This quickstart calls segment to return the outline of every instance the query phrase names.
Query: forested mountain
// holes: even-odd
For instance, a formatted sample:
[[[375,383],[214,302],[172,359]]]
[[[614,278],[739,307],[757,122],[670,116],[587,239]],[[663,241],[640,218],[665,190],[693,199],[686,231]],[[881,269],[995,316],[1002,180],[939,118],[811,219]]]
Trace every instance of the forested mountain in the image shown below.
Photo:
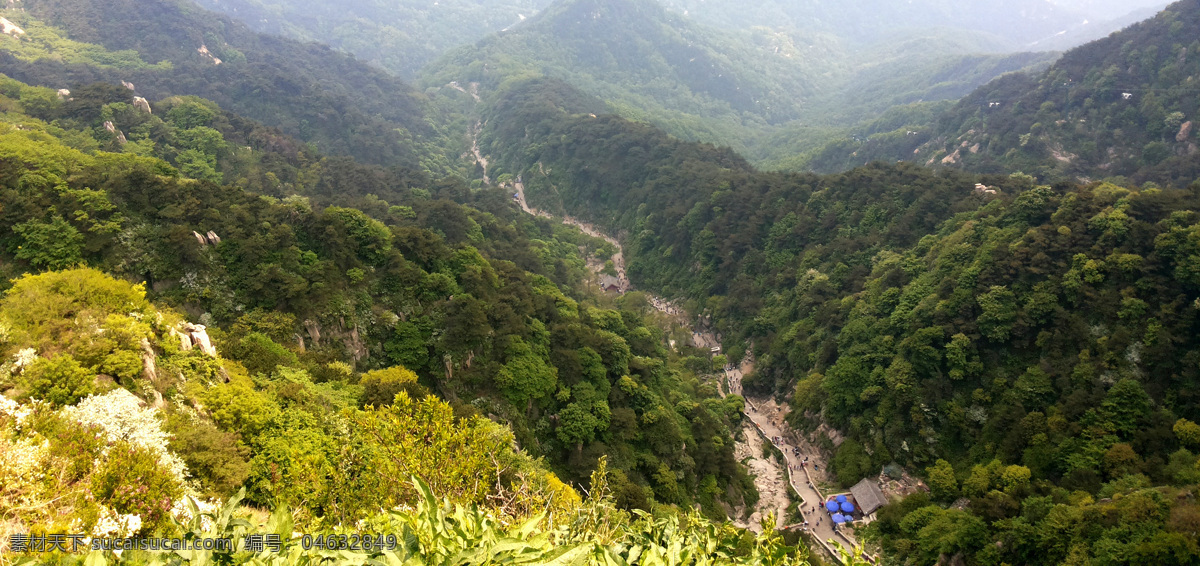
[[[1187,185],[1198,173],[1197,128],[1192,124],[1200,115],[1196,83],[1200,71],[1200,2],[1185,0],[1172,5],[1156,17],[1114,35],[1066,53],[1051,69],[1036,77],[1014,75],[981,88],[939,119],[935,131],[935,140],[923,150],[922,157],[979,170],[1017,169],[1052,178],[1095,178],[1119,176]]]
[[[857,133],[859,139],[847,139],[828,145],[808,163],[817,171],[842,170],[874,160],[909,160],[936,166],[951,166],[980,172],[1023,171],[1047,180],[1121,178],[1187,186],[1200,172],[1196,119],[1200,116],[1195,83],[1200,73],[1200,4],[1189,0],[1173,4],[1155,17],[1109,37],[1072,50],[1044,72],[1034,75],[1015,73],[984,86],[940,114],[913,112],[901,120],[884,120]]]
[[[833,38],[812,38],[802,43],[783,33],[760,32],[738,36],[728,35],[695,24],[682,16],[667,11],[652,0],[563,0],[516,28],[451,52],[425,70],[422,81],[429,86],[440,86],[455,80],[460,83],[479,82],[489,91],[510,78],[534,75],[556,76],[606,101],[626,114],[657,124],[682,137],[706,139],[731,143],[745,135],[745,130],[794,119],[822,87],[817,78],[840,49]]]
[[[1028,563],[1057,564],[1072,556],[1104,562],[1122,556],[1134,563],[1189,563],[1197,559],[1195,489],[1200,478],[1194,421],[1200,418],[1198,347],[1200,292],[1192,272],[1200,254],[1200,184],[1185,190],[1103,184],[1039,186],[1029,175],[976,175],[950,170],[938,172],[912,165],[876,165],[829,177],[756,172],[732,151],[676,141],[649,127],[608,116],[591,117],[562,83],[535,81],[511,86],[491,107],[487,139],[510,173],[522,175],[530,198],[624,233],[630,274],[638,283],[686,298],[724,332],[732,357],[752,348],[758,365],[747,391],[783,392],[792,398],[796,426],[834,425],[849,437],[834,449],[833,472],[848,485],[892,462],[929,470],[934,500],[917,496],[889,512],[873,531],[891,559],[926,564],[954,555],[970,564]],[[1061,533],[1062,541],[1031,535],[1041,530]],[[1132,502],[1154,509],[1141,515]],[[963,498],[953,510],[938,506]]]
[[[373,164],[418,166],[444,175],[458,165],[442,157],[454,143],[441,134],[425,98],[402,81],[329,48],[256,33],[229,18],[208,12],[185,0],[111,1],[75,0],[21,0],[2,13],[26,33],[0,36],[0,71],[31,84],[61,89],[102,80],[110,83],[131,82],[141,96],[154,100],[173,95],[198,95],[240,114],[278,128],[331,154],[350,155]],[[114,59],[105,52],[128,52],[126,59]]]
[[[562,0],[511,29],[445,55],[422,78],[427,94],[330,48],[266,36],[183,1],[22,0],[3,10],[0,94],[0,512],[17,532],[128,535],[280,534],[288,552],[179,554],[177,563],[238,563],[246,561],[664,563],[804,564],[809,558],[765,525],[762,537],[714,521],[745,515],[759,495],[733,450],[746,405],[705,377],[724,363],[669,329],[644,294],[598,295],[587,284],[614,246],[514,206],[509,183],[518,180],[532,206],[582,219],[619,238],[633,283],[676,301],[720,338],[729,362],[754,358],[745,392],[789,400],[793,428],[816,432],[834,481],[844,487],[885,470],[909,470],[929,487],[883,508],[874,524],[858,531],[888,564],[1195,564],[1200,558],[1200,187],[1196,179],[1194,68],[1200,49],[1200,0],[1182,0],[1153,20],[1071,52],[1040,75],[1005,75],[958,103],[938,102],[1006,70],[1047,62],[1046,55],[966,56],[986,36],[951,38],[942,30],[879,50],[851,50],[831,31],[714,31],[647,0]],[[915,3],[955,25],[1056,22],[1064,3],[984,10],[992,22],[963,21],[948,2]],[[365,529],[394,535],[395,550],[302,550],[294,532],[347,533]],[[836,170],[884,159],[836,174],[761,171],[731,147],[686,141],[684,137],[778,146],[755,157],[799,167],[786,153],[802,147],[809,167]],[[476,119],[473,150],[496,184],[463,175],[459,136]],[[892,4],[865,3],[864,22],[915,17]],[[854,137],[824,146],[788,139],[795,132],[830,137],[849,125]],[[501,13],[508,4],[450,3],[451,13]],[[855,12],[801,2],[833,23]],[[404,5],[370,6],[377,14],[406,14]],[[156,555],[129,553],[122,562],[149,563]]]
[[[967,5],[947,0],[918,0],[911,2],[894,2],[886,0],[843,2],[824,0],[766,0],[749,3],[732,0],[663,0],[669,5],[711,25],[738,27],[764,26],[820,31],[869,43],[911,31],[942,27],[967,32],[983,33],[1007,44],[1009,49],[1018,49],[1062,35],[1094,34],[1101,37],[1120,28],[1108,24],[1140,9],[1156,9],[1168,4],[1163,0],[1137,0],[1121,2],[1101,2],[1066,0],[1047,1],[1035,0],[981,0]]]
[[[761,137],[781,124],[795,122],[801,127],[845,128],[894,105],[929,99],[957,98],[997,75],[1053,60],[1052,54],[963,56],[961,52],[978,52],[984,45],[973,38],[955,37],[951,30],[926,31],[920,36],[880,44],[877,49],[859,49],[834,34],[763,29],[722,32],[669,11],[652,0],[621,0],[614,2],[562,0],[515,28],[451,52],[424,70],[422,81],[431,88],[451,83],[479,83],[492,90],[508,79],[535,76],[559,78],[605,101],[624,117],[652,123],[677,137],[727,145],[761,159],[777,148],[757,148]]]
[[[176,530],[185,494],[224,498],[245,487],[247,501],[262,506],[289,505],[313,529],[352,524],[380,510],[421,501],[414,475],[459,504],[484,504],[513,520],[530,518],[547,507],[562,518],[583,510],[570,484],[586,486],[600,456],[608,455],[606,515],[592,520],[620,521],[620,509],[692,507],[715,519],[756,499],[753,485],[733,457],[731,429],[741,417],[741,398],[720,399],[694,373],[696,351],[672,350],[636,295],[604,302],[583,291],[586,254],[612,254],[611,245],[521,212],[498,190],[471,191],[461,180],[433,180],[417,170],[374,166],[322,155],[304,144],[196,97],[171,97],[141,108],[124,86],[97,84],[75,88],[70,99],[5,78],[0,86],[3,127],[0,131],[0,250],[7,293],[0,305],[3,357],[0,454],[48,442],[21,464],[76,470],[67,476],[37,478],[5,465],[0,506],[37,504],[9,517],[27,529],[68,523],[85,530],[140,517],[114,532],[153,534]],[[140,431],[109,430],[115,444],[71,436],[80,411],[102,415],[83,423],[110,428],[133,419]],[[119,454],[109,446],[130,447],[130,458],[107,456],[91,471],[94,454]],[[111,491],[118,485],[149,486],[145,492]],[[736,547],[741,534],[719,534]],[[166,438],[170,446],[136,444]],[[757,553],[752,544],[732,553]]]
[[[552,0],[440,0],[436,2],[409,0],[338,2],[314,0],[197,0],[198,5],[225,13],[262,32],[321,42],[354,54],[360,59],[374,63],[405,78],[413,78],[421,68],[448,50],[477,41],[492,33],[508,28],[533,15],[550,4]]]
[[[1051,54],[1000,55],[1015,48],[1013,42],[951,22],[920,26],[887,35],[856,36],[845,24],[858,18],[856,8],[815,7],[810,14],[838,12],[836,27],[798,16],[758,22],[753,25],[725,25],[723,30],[695,23],[680,5],[649,0],[602,2],[583,0],[504,2],[458,0],[431,4],[354,2],[348,4],[297,0],[207,0],[200,4],[245,20],[254,28],[328,43],[406,77],[417,75],[428,89],[440,89],[453,81],[460,89],[475,81],[490,89],[509,78],[536,74],[563,79],[610,104],[625,117],[652,123],[679,137],[733,146],[759,163],[786,164],[846,129],[895,105],[927,100],[956,99],[1002,73],[1040,66],[1056,58]],[[768,5],[741,10],[747,13],[773,13]],[[733,9],[716,3],[705,7],[712,14]],[[1022,17],[1010,9],[995,8],[1018,20]],[[780,131],[775,125],[793,121],[794,127]]]

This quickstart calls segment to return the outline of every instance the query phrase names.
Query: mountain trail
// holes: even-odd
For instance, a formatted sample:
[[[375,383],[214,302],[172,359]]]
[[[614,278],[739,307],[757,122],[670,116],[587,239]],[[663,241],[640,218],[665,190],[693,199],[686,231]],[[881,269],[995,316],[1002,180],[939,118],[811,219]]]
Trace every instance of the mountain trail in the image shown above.
[[[836,530],[822,507],[825,497],[835,493],[822,493],[827,468],[823,455],[816,445],[793,430],[784,418],[788,411],[786,404],[780,404],[770,398],[747,398],[742,425],[742,439],[735,444],[735,458],[743,461],[754,478],[760,497],[753,510],[745,520],[734,519],[734,525],[757,532],[761,531],[760,520],[773,512],[779,528],[799,528],[810,532],[810,539],[818,541],[827,554],[837,560],[839,556],[828,541],[835,541],[850,549],[859,545],[851,530],[844,528]],[[707,329],[695,329],[687,312],[669,300],[647,294],[651,306],[690,330],[693,346],[708,349],[721,347],[720,337]],[[616,248],[617,252],[612,258],[621,282],[621,293],[632,289],[626,274],[622,246],[616,239],[602,232],[593,225],[568,216],[557,219],[565,224],[574,226],[590,236],[604,239]],[[739,366],[728,365],[725,369],[722,396],[730,394],[742,395],[742,378],[753,371],[753,360],[748,356]],[[557,218],[550,213],[528,206],[523,181],[518,177],[513,183],[514,199],[524,212],[544,218]],[[788,484],[801,496],[800,508],[802,517],[800,524],[786,525],[786,510],[790,503]],[[763,442],[773,442],[785,456],[785,462],[779,462],[774,455],[764,456]]]
[[[483,125],[482,121],[477,121],[471,130],[471,151],[475,158],[477,163],[482,167],[483,185],[490,185],[491,183],[487,173],[488,165],[488,159],[482,153],[479,146],[478,139],[479,135],[482,130]]]

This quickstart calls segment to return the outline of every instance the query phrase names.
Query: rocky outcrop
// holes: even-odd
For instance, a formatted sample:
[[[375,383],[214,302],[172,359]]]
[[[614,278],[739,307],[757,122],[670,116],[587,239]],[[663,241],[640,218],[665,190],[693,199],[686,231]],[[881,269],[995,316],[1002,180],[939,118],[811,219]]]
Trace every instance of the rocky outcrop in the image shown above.
[[[15,37],[19,37],[25,34],[24,30],[6,18],[0,17],[0,26],[2,33]]]
[[[987,186],[981,183],[977,183],[974,188],[975,194],[983,196],[993,196],[999,194],[999,192],[996,188]]]
[[[57,95],[60,100],[71,100],[71,90],[63,88],[65,89],[58,89]]]
[[[200,54],[211,61],[215,65],[220,65],[222,62],[222,60],[218,58],[209,51],[206,45],[202,44],[197,50]]]
[[[117,130],[114,124],[110,121],[105,121],[103,124],[104,128],[110,133],[115,134],[118,142],[123,145],[128,142],[123,133]]]
[[[1190,120],[1182,124],[1178,133],[1177,132],[1176,141],[1181,143],[1186,141],[1190,138],[1193,128],[1193,124]]]
[[[369,351],[359,332],[359,328],[356,325],[351,327],[349,334],[349,339],[347,345],[351,352],[352,357],[356,362],[361,360],[369,355]]]
[[[143,337],[140,344],[142,351],[143,373],[143,377],[153,382],[157,380],[156,354],[152,346],[147,338]]]
[[[121,84],[129,90],[131,91],[135,91],[136,89],[134,84],[127,81],[121,80]]]
[[[201,234],[197,231],[193,231],[193,235],[201,246],[205,246],[210,244],[213,245],[219,244],[221,240],[219,236],[215,232],[210,230],[205,234]]]
[[[302,322],[309,335],[309,337],[312,342],[314,348],[319,348],[321,338],[320,327],[316,321],[309,319]]]
[[[136,95],[133,99],[133,106],[138,109],[143,111],[149,114],[152,114],[152,111],[147,99]]]
[[[213,357],[218,357],[217,351],[213,345],[204,325],[188,323],[183,323],[178,330],[172,329],[171,334],[179,339],[182,351],[189,351],[196,347],[206,355]]]

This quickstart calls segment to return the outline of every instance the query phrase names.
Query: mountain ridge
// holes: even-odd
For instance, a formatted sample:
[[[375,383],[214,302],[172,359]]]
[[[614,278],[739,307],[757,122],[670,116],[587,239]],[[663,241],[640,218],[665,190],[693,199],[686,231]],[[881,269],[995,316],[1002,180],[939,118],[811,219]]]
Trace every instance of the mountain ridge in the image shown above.
[[[307,141],[318,143],[331,153],[354,155],[368,162],[430,168],[444,174],[457,167],[450,162],[423,163],[412,142],[450,146],[429,122],[428,115],[433,111],[424,95],[399,80],[328,47],[259,34],[232,20],[182,0],[116,0],[112,2],[88,0],[22,0],[19,10],[63,30],[68,37],[116,50],[131,49],[151,61],[171,61],[171,70],[142,69],[118,70],[86,65],[65,65],[50,59],[24,62],[10,58],[2,64],[5,72],[26,82],[58,88],[104,80],[111,83],[130,82],[148,97],[155,99],[177,94],[192,94],[214,100],[236,112],[280,128]],[[270,98],[293,101],[286,105]]]

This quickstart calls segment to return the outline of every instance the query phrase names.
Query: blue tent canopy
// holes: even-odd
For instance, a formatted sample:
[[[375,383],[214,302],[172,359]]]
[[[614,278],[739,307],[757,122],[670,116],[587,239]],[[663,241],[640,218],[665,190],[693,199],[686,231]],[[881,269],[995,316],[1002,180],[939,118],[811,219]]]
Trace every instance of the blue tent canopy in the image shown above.
[[[841,511],[848,513],[852,513],[855,509],[854,504],[848,501],[841,503]]]
[[[841,503],[847,501],[847,499],[845,495],[838,495],[836,498],[837,502]]]
[[[832,517],[832,520],[836,523],[840,524],[846,522],[847,518],[839,513],[835,513]]]
[[[826,505],[826,509],[830,512],[837,512],[839,508],[838,502],[832,501],[827,501]]]

